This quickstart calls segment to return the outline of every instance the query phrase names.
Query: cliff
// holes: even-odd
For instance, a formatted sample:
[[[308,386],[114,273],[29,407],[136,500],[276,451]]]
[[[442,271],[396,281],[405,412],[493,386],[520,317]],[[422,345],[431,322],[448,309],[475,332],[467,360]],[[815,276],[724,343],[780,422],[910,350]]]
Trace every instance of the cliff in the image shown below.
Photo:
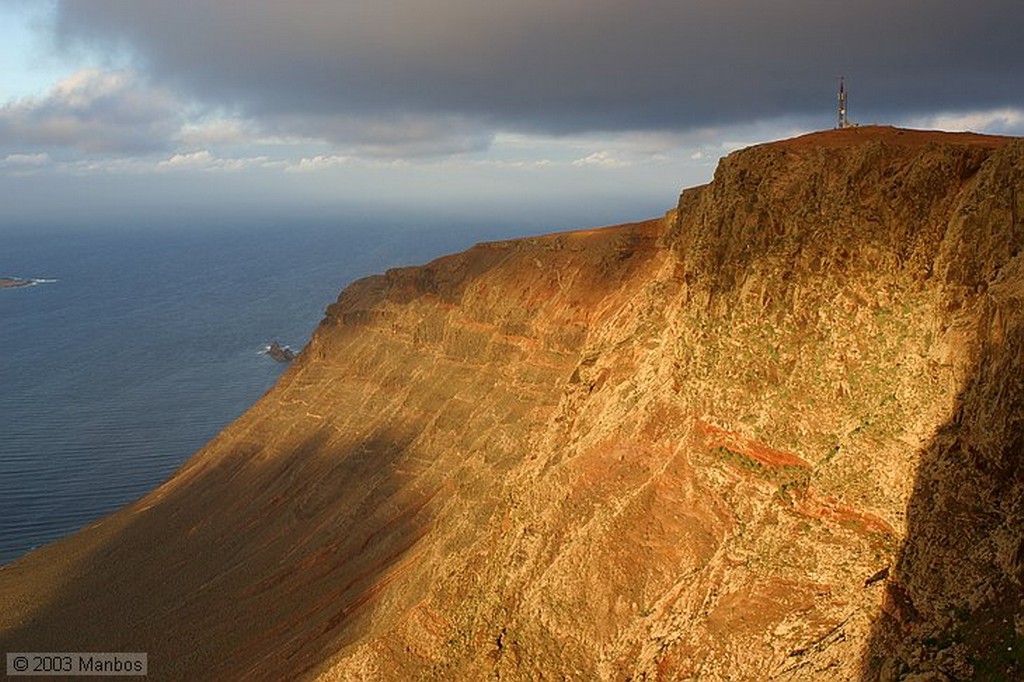
[[[1008,679],[1024,675],[1024,468],[1024,305],[1023,140],[866,127],[822,133],[742,150],[723,159],[711,184],[683,191],[678,207],[661,219],[597,230],[479,245],[465,252],[356,282],[331,306],[310,343],[272,390],[149,497],[0,570],[0,648],[9,651],[147,651],[153,679],[618,679],[783,680]]]

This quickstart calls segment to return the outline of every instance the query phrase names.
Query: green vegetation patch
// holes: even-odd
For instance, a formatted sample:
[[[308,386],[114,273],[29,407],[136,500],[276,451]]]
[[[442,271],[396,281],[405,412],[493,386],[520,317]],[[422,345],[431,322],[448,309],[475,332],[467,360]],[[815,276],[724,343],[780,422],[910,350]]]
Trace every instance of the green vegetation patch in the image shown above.
[[[763,464],[757,460],[723,446],[720,446],[713,451],[716,455],[720,457],[727,463],[742,469],[764,475],[767,473]]]
[[[777,467],[767,466],[754,458],[724,446],[714,448],[713,453],[726,463],[742,470],[756,474],[764,480],[778,482],[776,494],[779,498],[787,501],[791,500],[791,493],[805,492],[810,484],[811,472],[807,467],[787,465]]]

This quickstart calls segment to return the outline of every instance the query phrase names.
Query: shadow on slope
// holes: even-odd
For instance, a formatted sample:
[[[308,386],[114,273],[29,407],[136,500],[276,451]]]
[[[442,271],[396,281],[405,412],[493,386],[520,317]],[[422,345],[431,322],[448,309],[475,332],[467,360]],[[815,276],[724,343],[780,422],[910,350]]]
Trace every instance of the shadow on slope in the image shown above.
[[[381,433],[347,447],[335,444],[323,430],[286,451],[269,454],[240,438],[200,460],[206,468],[184,485],[170,483],[155,502],[148,497],[84,532],[31,554],[0,571],[0,599],[28,605],[19,621],[0,634],[0,649],[7,651],[143,651],[149,653],[149,674],[152,679],[285,679],[307,671],[360,635],[369,622],[367,606],[415,555],[411,550],[430,529],[429,494],[412,488],[396,470],[409,439],[406,435]]]
[[[999,680],[1024,679],[1024,399],[1024,320],[1020,314],[1024,295],[1024,273],[1020,256],[1003,271],[1016,271],[990,287],[987,307],[982,317],[980,350],[975,369],[959,396],[957,412],[937,433],[923,453],[908,510],[906,537],[888,582],[882,610],[877,617],[865,655],[863,680],[898,680],[914,673],[929,673],[928,680]]]

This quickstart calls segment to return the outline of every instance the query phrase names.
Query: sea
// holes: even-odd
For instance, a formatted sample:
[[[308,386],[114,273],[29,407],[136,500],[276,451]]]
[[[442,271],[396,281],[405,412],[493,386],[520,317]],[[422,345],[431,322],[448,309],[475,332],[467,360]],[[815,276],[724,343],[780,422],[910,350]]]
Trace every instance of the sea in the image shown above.
[[[273,385],[285,367],[264,353],[273,340],[300,350],[343,287],[358,278],[398,266],[422,263],[481,241],[552,231],[550,226],[495,225],[484,221],[354,219],[268,220],[260,224],[229,225],[191,221],[168,227],[122,225],[114,228],[66,226],[0,231],[0,275],[33,279],[34,286],[0,289],[0,564],[9,562],[39,546],[69,534],[148,493],[175,472],[187,458],[243,412]]]

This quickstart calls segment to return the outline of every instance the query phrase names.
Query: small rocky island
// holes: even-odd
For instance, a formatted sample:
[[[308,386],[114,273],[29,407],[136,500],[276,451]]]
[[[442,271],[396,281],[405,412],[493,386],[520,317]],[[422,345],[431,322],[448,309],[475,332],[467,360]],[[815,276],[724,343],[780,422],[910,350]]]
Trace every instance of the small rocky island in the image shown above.
[[[279,362],[290,362],[297,356],[296,352],[286,345],[281,345],[279,342],[275,341],[266,349],[266,354]]]

